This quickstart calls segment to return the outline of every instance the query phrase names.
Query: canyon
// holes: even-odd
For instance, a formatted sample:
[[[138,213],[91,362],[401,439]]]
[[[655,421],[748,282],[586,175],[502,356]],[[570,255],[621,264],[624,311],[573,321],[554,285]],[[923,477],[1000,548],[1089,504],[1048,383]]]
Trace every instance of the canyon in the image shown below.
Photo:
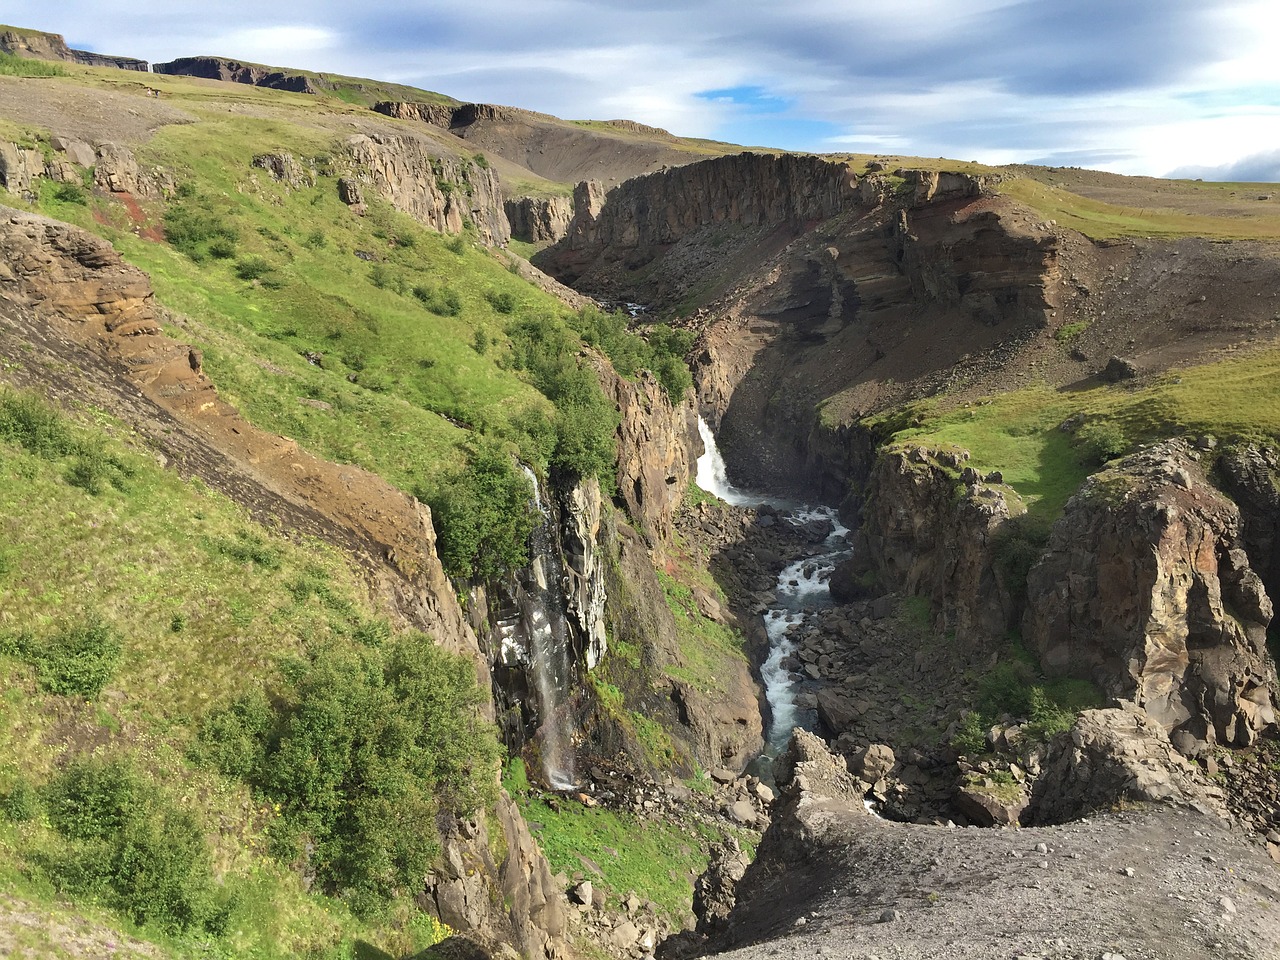
[[[489,812],[440,811],[441,852],[417,896],[467,956],[573,957],[586,944],[609,955],[1142,956],[1276,957],[1280,806],[1275,793],[1277,676],[1268,640],[1277,581],[1277,428],[1268,407],[1280,309],[1280,233],[1274,201],[1181,183],[1160,196],[1161,220],[1115,236],[1081,218],[1073,200],[1147,188],[1109,175],[1045,168],[966,169],[908,158],[835,158],[691,148],[666,132],[620,121],[578,127],[540,113],[362,87],[369,104],[344,103],[304,73],[197,56],[159,66],[153,98],[104,70],[70,78],[0,78],[0,110],[45,138],[0,143],[0,184],[23,209],[0,209],[0,378],[69,409],[106,411],[140,450],[238,504],[257,521],[340,552],[394,626],[419,630],[471,663],[486,697],[480,712],[535,783],[529,806],[509,778]],[[674,397],[654,371],[626,373],[584,335],[577,356],[616,419],[608,475],[593,478],[522,461],[535,528],[530,564],[489,579],[451,577],[442,564],[440,519],[408,483],[362,450],[340,463],[253,401],[242,362],[277,379],[335,376],[294,403],[311,417],[387,392],[343,338],[348,315],[389,339],[391,326],[346,301],[319,298],[322,336],[253,326],[260,306],[286,311],[267,280],[301,286],[308,249],[339,257],[370,303],[390,290],[416,309],[474,259],[477,290],[457,288],[502,321],[500,281],[583,309],[626,302],[688,334],[692,387]],[[715,831],[681,917],[608,881],[585,848],[553,868],[554,816],[604,807],[636,815],[641,830]],[[169,211],[218,181],[189,154],[203,126],[220,133],[227,191],[249,206],[273,269],[236,289],[250,309],[183,297],[177,283],[221,268],[217,254],[178,267],[163,246]],[[433,400],[449,459],[500,421],[490,408]],[[465,339],[473,378],[503,327],[451,330],[447,303],[414,321]],[[438,233],[444,266],[396,284],[397,257],[432,244]],[[6,52],[84,64],[52,43],[5,35]],[[257,88],[230,122],[213,115],[221,82]],[[1210,204],[1217,233],[1167,227]],[[311,96],[323,111],[272,98],[276,89]],[[295,225],[289,218],[304,202],[320,213]],[[441,364],[419,360],[414,377],[433,377]],[[314,222],[338,237],[302,241]],[[786,611],[787,594],[821,598]],[[548,642],[565,661],[547,673]]]

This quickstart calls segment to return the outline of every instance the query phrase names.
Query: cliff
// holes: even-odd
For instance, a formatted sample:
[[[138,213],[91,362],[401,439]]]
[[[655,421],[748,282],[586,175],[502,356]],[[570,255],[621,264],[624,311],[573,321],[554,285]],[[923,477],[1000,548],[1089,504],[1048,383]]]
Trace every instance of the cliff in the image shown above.
[[[149,72],[148,61],[133,58],[107,55],[94,52],[69,48],[61,35],[0,26],[0,52],[33,59],[76,63],[88,66],[117,68],[130,71]]]
[[[862,501],[853,558],[840,570],[835,589],[845,595],[892,592],[929,598],[934,614],[933,630],[951,632],[962,646],[979,647],[1004,635],[1017,621],[1021,601],[1006,571],[995,560],[1000,532],[1010,517],[1025,512],[1020,499],[995,476],[984,477],[966,464],[969,452],[955,449],[935,449],[909,444],[883,451],[871,472]]]
[[[441,232],[461,233],[467,223],[474,226],[481,241],[490,245],[501,245],[510,239],[510,228],[504,208],[499,181],[493,170],[470,159],[444,154],[431,143],[418,137],[380,134],[361,135],[349,137],[344,145],[351,172],[346,184],[358,184],[355,194],[348,185],[344,197],[350,203],[360,203],[358,187],[364,187],[383,197],[396,209]]]
[[[745,153],[696,163],[630,180],[607,193],[600,204],[575,199],[574,216],[565,239],[535,257],[536,264],[575,288],[651,302],[656,298],[632,277],[680,241],[723,225],[759,233],[776,228],[830,218],[855,203],[854,180],[845,167],[816,158]]]
[[[1244,548],[1238,507],[1207,483],[1198,454],[1181,441],[1168,441],[1127,458],[1090,478],[1068,505],[1054,529],[1047,551],[1028,575],[1028,607],[1023,624],[1023,638],[1039,652],[1046,671],[1091,678],[1113,697],[1133,700],[1170,732],[1173,742],[1184,754],[1197,755],[1215,746],[1247,746],[1275,722],[1276,674],[1265,643],[1273,605]]]

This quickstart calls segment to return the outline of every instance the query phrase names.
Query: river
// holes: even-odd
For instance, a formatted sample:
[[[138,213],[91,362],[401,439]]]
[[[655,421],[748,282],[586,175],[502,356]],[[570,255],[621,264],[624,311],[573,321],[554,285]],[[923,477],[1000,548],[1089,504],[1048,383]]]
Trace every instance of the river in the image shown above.
[[[774,601],[762,616],[769,643],[769,652],[760,670],[770,714],[767,732],[766,756],[775,756],[784,749],[795,726],[813,730],[817,720],[815,708],[803,704],[796,677],[784,665],[797,648],[791,636],[803,630],[808,619],[832,604],[828,584],[835,566],[850,555],[849,530],[840,521],[834,508],[823,505],[810,505],[735,486],[728,479],[725,465],[709,425],[699,416],[698,427],[705,453],[697,460],[696,485],[732,505],[749,507],[770,504],[784,521],[800,527],[820,520],[832,524],[831,532],[813,554],[792,562],[778,574]]]

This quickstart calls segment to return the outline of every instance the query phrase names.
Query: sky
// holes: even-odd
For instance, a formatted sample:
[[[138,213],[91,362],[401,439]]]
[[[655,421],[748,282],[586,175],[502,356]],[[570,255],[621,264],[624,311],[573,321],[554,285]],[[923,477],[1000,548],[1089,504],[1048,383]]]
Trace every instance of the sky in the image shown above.
[[[468,101],[512,105],[572,119],[633,119],[687,136],[805,151],[875,153],[1088,167],[1129,174],[1280,181],[1280,21],[1275,0],[656,0],[455,0],[394,3],[383,0],[271,0],[265,3],[157,0],[0,0],[0,22],[63,33],[71,46],[156,61],[206,54],[405,83]]]

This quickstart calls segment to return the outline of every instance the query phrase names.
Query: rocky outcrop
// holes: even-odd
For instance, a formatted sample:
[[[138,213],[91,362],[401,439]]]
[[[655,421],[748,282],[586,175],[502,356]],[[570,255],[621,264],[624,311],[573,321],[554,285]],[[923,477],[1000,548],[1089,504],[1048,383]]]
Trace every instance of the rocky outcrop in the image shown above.
[[[566,197],[520,197],[505,201],[505,210],[510,226],[511,234],[514,239],[532,243],[560,240],[567,233],[573,210],[572,201]]]
[[[1242,524],[1242,538],[1251,566],[1261,577],[1269,597],[1280,597],[1280,477],[1280,454],[1273,448],[1248,444],[1224,451],[1217,463],[1217,472],[1222,488],[1239,507]],[[1210,449],[1213,442],[1206,437],[1201,444]]]
[[[1088,479],[1054,528],[1046,555],[1030,570],[1023,636],[1040,654],[1045,670],[1091,678],[1111,696],[1133,701],[1168,731],[1175,746],[1185,754],[1198,754],[1215,745],[1246,746],[1275,721],[1276,674],[1265,647],[1273,605],[1243,546],[1239,511],[1233,503],[1207,483],[1196,453],[1181,441],[1168,441],[1129,457]]]
[[[689,428],[690,408],[686,402],[673,407],[657,378],[644,370],[632,381],[621,377],[604,361],[595,362],[597,376],[606,394],[615,404],[620,416],[617,438],[617,490],[632,521],[653,547],[660,547],[669,543],[673,532],[672,521],[688,486],[695,460]]]
[[[69,48],[62,35],[33,31],[9,29],[0,33],[0,52],[33,59],[78,63],[86,66],[107,67],[143,72],[149,72],[148,61],[133,58],[107,55]]]
[[[503,791],[491,820],[483,816],[466,819],[449,818],[442,831],[442,853],[439,863],[426,877],[425,895],[430,910],[449,927],[462,931],[475,931],[485,939],[512,944],[524,958],[562,956],[568,904],[564,894],[541,853],[516,805]],[[494,849],[506,851],[500,861],[494,861]],[[490,836],[493,830],[501,831],[501,837]]]
[[[581,658],[587,670],[593,670],[607,653],[607,638],[604,618],[607,598],[604,570],[604,553],[599,542],[602,534],[602,513],[605,508],[598,482],[594,479],[577,483],[562,499],[561,547],[567,579],[566,612],[582,645]]]
[[[95,187],[115,193],[129,193],[140,197],[158,198],[170,196],[176,187],[172,174],[161,166],[143,170],[130,149],[118,144],[105,142],[94,145],[75,139],[55,136],[49,140],[49,151],[10,143],[0,143],[0,186],[9,192],[31,200],[36,199],[37,179],[43,177],[60,183],[83,184],[91,171]]]
[[[376,112],[396,119],[416,121],[448,129],[452,124],[456,107],[448,104],[398,101],[381,101],[374,104],[372,109]]]
[[[971,645],[1002,636],[1015,624],[1019,601],[1002,568],[994,562],[998,533],[1012,515],[1023,512],[1017,496],[994,476],[983,477],[965,463],[970,455],[964,450],[928,448],[909,444],[884,450],[867,482],[851,567],[839,571],[838,582],[852,586],[861,582],[870,592],[897,592],[929,598],[935,614],[935,629],[954,632],[958,642]]]
[[[1054,739],[1034,787],[1029,818],[1036,824],[1065,823],[1112,809],[1122,803],[1149,802],[1175,803],[1225,815],[1221,789],[1210,784],[1198,767],[1175,750],[1162,726],[1129,703],[1126,707],[1083,711],[1071,730]]]
[[[322,85],[319,77],[285,69],[243,62],[226,58],[207,56],[182,57],[173,61],[155,64],[153,69],[155,73],[197,77],[252,85],[295,92],[314,94],[329,85]]]
[[[479,165],[470,159],[439,154],[430,143],[417,137],[375,134],[352,136],[344,145],[352,168],[348,177],[386,200],[396,209],[441,232],[457,234],[469,223],[474,226],[481,241],[489,245],[501,245],[511,238],[497,176],[491,168]]]
[[[845,166],[810,157],[745,154],[708,160],[629,180],[609,192],[601,206],[575,198],[574,217],[564,240],[535,257],[538,266],[574,287],[605,290],[619,284],[625,271],[636,271],[689,234],[724,225],[760,231],[790,223],[797,224],[827,219],[855,203],[854,179]]]

